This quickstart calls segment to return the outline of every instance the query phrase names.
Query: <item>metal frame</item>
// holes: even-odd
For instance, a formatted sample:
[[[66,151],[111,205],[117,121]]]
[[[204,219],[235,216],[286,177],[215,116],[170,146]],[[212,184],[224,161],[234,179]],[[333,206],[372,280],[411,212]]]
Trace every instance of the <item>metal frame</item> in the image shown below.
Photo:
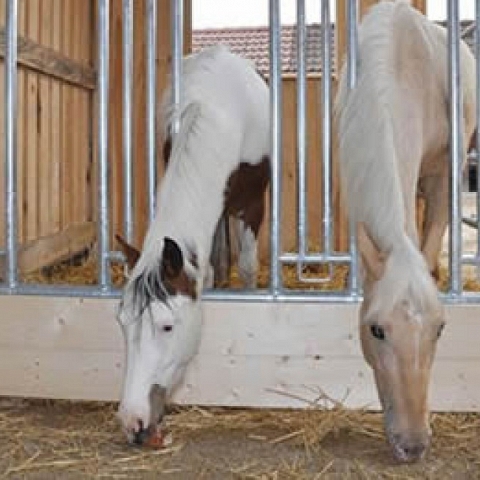
[[[333,251],[332,206],[332,167],[331,162],[332,138],[332,54],[329,0],[322,0],[321,17],[323,28],[321,104],[323,108],[322,152],[324,206],[321,220],[324,249],[320,252],[308,252],[307,189],[306,166],[307,156],[306,119],[306,67],[304,46],[306,33],[304,0],[297,0],[297,21],[298,60],[297,95],[299,194],[298,252],[284,252],[281,245],[282,179],[282,123],[281,112],[282,98],[280,20],[280,0],[269,0],[270,38],[270,89],[272,177],[271,186],[271,258],[270,271],[271,281],[269,289],[250,292],[210,291],[204,293],[204,299],[228,301],[274,301],[355,303],[361,298],[358,277],[358,262],[355,244],[355,231],[351,228],[348,253],[340,254]],[[118,297],[121,293],[111,285],[109,265],[111,260],[121,258],[119,253],[111,251],[108,243],[110,222],[109,213],[108,143],[109,25],[109,0],[98,0],[98,49],[99,69],[98,92],[98,153],[99,163],[98,188],[99,210],[98,215],[99,281],[96,287],[48,286],[19,283],[17,272],[16,127],[17,89],[17,0],[6,0],[5,114],[5,195],[6,205],[5,280],[0,286],[0,294],[93,297]],[[449,266],[451,274],[450,290],[444,297],[446,302],[480,303],[480,295],[462,292],[461,265],[466,264],[480,265],[480,228],[476,255],[463,257],[461,234],[461,165],[464,139],[461,134],[462,105],[461,99],[458,3],[453,0],[446,0],[448,5],[448,51],[450,96],[452,100],[451,119],[451,225]],[[123,115],[124,177],[123,187],[124,235],[131,242],[133,234],[132,117],[133,74],[133,0],[123,0]],[[148,213],[151,221],[155,211],[156,165],[156,138],[155,134],[157,9],[156,0],[145,0],[148,13],[145,32],[147,42],[147,131]],[[282,268],[284,264],[296,264],[301,278],[304,265],[322,263],[331,266],[340,263],[350,265],[350,278],[348,288],[342,292],[294,291],[285,289],[282,283]],[[174,103],[177,108],[181,100],[181,58],[183,50],[183,0],[172,0],[172,87]],[[355,88],[357,61],[357,0],[345,0],[347,15],[347,71],[349,87]],[[476,20],[476,54],[480,55],[480,8],[477,1]],[[480,119],[480,87],[477,81],[477,115]],[[172,136],[178,131],[180,119],[177,115]],[[480,67],[477,63],[477,79],[480,78]]]

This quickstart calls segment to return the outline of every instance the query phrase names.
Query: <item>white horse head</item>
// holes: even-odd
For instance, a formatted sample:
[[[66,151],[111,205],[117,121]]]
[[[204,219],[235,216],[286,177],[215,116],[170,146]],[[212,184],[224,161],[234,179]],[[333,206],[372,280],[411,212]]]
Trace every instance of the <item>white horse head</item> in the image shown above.
[[[166,90],[161,112],[164,131],[164,158],[168,165],[157,192],[156,212],[145,239],[142,254],[123,242],[123,249],[131,265],[136,264],[125,290],[118,317],[125,337],[127,354],[123,393],[119,413],[124,428],[132,441],[140,443],[147,439],[163,413],[166,398],[179,381],[186,367],[197,351],[202,321],[201,295],[204,285],[208,285],[213,238],[217,226],[227,224],[220,219],[229,215],[240,223],[238,262],[246,284],[253,288],[256,282],[257,233],[263,217],[265,193],[269,176],[269,97],[268,88],[249,62],[231,53],[225,47],[213,47],[183,59],[182,98],[180,109],[180,129],[173,139],[169,137],[173,120],[172,91]]]
[[[118,313],[118,320],[122,328],[126,344],[127,358],[127,366],[119,415],[129,440],[135,443],[142,443],[151,433],[164,414],[165,402],[173,387],[178,384],[188,364],[197,351],[200,335],[202,319],[201,303],[197,297],[197,287],[194,273],[195,265],[185,261],[183,252],[175,241],[167,237],[163,241],[162,254],[157,264],[149,268],[134,272],[125,289]]]

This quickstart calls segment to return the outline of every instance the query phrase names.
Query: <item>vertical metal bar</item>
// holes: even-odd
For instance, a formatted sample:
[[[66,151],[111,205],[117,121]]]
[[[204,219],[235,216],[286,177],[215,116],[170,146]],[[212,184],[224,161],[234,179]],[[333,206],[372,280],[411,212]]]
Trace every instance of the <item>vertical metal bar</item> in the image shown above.
[[[16,153],[17,135],[17,31],[18,9],[17,0],[8,0],[6,4],[6,36],[5,77],[5,218],[6,250],[6,281],[9,288],[14,288],[17,283],[17,161]]]
[[[351,90],[356,87],[357,75],[358,49],[357,19],[358,15],[357,0],[345,0],[347,4],[347,71],[348,86]],[[356,295],[359,290],[359,272],[358,257],[356,241],[356,222],[354,218],[350,218],[349,223],[349,247],[351,256],[349,282],[349,289],[351,294]]]
[[[271,186],[271,235],[270,246],[271,250],[270,279],[270,286],[271,292],[274,297],[279,294],[282,286],[281,275],[281,264],[279,259],[281,250],[281,190],[282,168],[282,123],[281,119],[282,105],[281,78],[281,68],[280,9],[279,0],[269,0],[270,46],[270,100],[271,122],[271,163],[272,167]]]
[[[332,115],[332,100],[331,96],[332,84],[332,78],[331,73],[332,65],[331,58],[332,54],[331,49],[331,37],[330,0],[322,0],[321,20],[323,41],[322,44],[322,69],[323,73],[322,78],[322,122],[323,126],[322,135],[323,182],[323,195],[324,199],[323,216],[323,238],[324,250],[327,256],[332,255],[332,227],[333,223],[332,206],[332,157],[331,153],[332,143],[332,127],[331,123]]]
[[[155,199],[157,172],[156,165],[156,147],[155,122],[156,100],[156,54],[157,46],[156,42],[157,36],[157,0],[147,0],[146,33],[147,91],[146,99],[147,99],[146,113],[147,125],[147,185],[148,207],[148,218],[151,223],[155,212]]]
[[[347,10],[347,73],[348,85],[350,89],[355,88],[357,79],[357,60],[358,54],[357,41],[358,35],[357,31],[358,9],[357,0],[345,0],[347,4],[346,12]]]
[[[305,0],[297,0],[297,27],[296,31],[297,49],[297,108],[296,112],[297,116],[297,151],[298,173],[298,223],[297,230],[299,254],[297,260],[297,276],[301,279],[303,264],[307,250],[308,226],[308,220],[306,203],[307,201],[307,183],[306,179],[307,157],[306,118],[306,33],[305,10]]]
[[[123,43],[122,47],[123,55],[123,206],[124,234],[127,241],[131,243],[133,239],[133,182],[132,143],[133,136],[132,119],[133,77],[133,0],[123,0]]]
[[[476,71],[476,122],[475,155],[476,173],[477,179],[476,200],[477,210],[476,208],[477,220],[477,239],[476,254],[477,258],[480,257],[480,128],[478,128],[480,120],[480,1],[477,0],[475,8],[475,24],[474,31],[475,45]],[[477,276],[480,276],[480,264],[477,268]]]
[[[172,14],[172,72],[171,82],[173,106],[174,109],[171,134],[173,139],[178,132],[180,127],[180,110],[181,88],[182,65],[183,47],[183,27],[184,9],[183,0],[172,0],[172,4],[171,8]]]
[[[451,169],[450,180],[450,220],[449,251],[450,295],[459,296],[462,290],[461,271],[462,242],[461,233],[461,168],[463,156],[462,110],[460,74],[460,40],[459,21],[458,0],[447,0],[448,4],[447,24],[448,28],[448,48],[450,111],[450,165]]]
[[[98,124],[98,151],[99,173],[98,198],[99,207],[98,232],[98,242],[99,254],[98,258],[99,276],[99,286],[104,290],[108,289],[110,283],[109,260],[109,241],[108,180],[108,101],[109,73],[109,0],[98,0],[98,7]]]

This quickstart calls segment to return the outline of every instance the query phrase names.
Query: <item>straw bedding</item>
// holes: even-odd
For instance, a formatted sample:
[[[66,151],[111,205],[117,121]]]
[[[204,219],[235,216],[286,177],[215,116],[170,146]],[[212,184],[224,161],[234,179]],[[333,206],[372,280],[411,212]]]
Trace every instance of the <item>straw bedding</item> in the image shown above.
[[[384,438],[380,415],[361,411],[349,411],[339,407],[329,410],[321,410],[314,407],[303,410],[267,410],[178,408],[170,413],[167,422],[173,438],[172,444],[163,449],[138,448],[127,445],[115,417],[115,406],[111,404],[3,399],[0,403],[0,425],[4,434],[0,438],[0,475],[9,478],[48,479],[106,478],[217,479],[250,479],[255,480],[300,479],[409,479],[480,478],[480,417],[472,414],[445,414],[433,416],[434,443],[427,457],[420,464],[398,465],[392,459]]]
[[[0,474],[8,478],[61,479],[93,478],[227,479],[271,480],[294,479],[480,479],[480,414],[433,414],[434,441],[427,458],[415,465],[397,465],[392,458],[384,436],[381,416],[375,413],[347,410],[338,404],[328,411],[311,404],[304,411],[208,408],[175,408],[168,417],[167,426],[172,436],[172,443],[162,449],[136,448],[127,445],[115,415],[114,404],[9,399],[0,399],[0,426],[4,434],[0,438]],[[48,283],[94,284],[96,280],[96,265],[94,259],[88,259],[76,265],[66,264],[52,267],[28,276],[25,281]],[[335,267],[332,281],[318,285],[307,285],[296,280],[296,269],[284,268],[284,281],[289,288],[316,288],[335,290],[344,288],[348,271],[346,267]],[[125,279],[122,265],[112,265],[112,279],[120,287]],[[260,286],[268,285],[268,267],[262,267],[259,273]],[[480,290],[478,282],[471,276],[464,282],[468,290]],[[448,278],[443,269],[439,286],[444,289]],[[237,273],[232,272],[232,287],[240,286]],[[323,272],[311,267],[304,275],[318,275]]]

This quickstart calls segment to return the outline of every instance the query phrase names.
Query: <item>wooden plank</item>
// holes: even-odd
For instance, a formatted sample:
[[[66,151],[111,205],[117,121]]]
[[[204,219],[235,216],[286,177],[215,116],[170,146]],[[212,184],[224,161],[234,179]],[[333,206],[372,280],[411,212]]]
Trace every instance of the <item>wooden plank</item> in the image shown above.
[[[18,36],[18,63],[25,67],[46,75],[51,76],[79,87],[92,90],[96,88],[96,71],[88,66],[72,60],[66,56],[62,55],[51,48],[45,47],[37,42],[22,36]],[[4,58],[6,49],[5,29],[0,27],[0,58]],[[44,18],[47,16],[42,14],[40,18]]]
[[[82,138],[80,136],[81,126],[80,91],[76,88],[70,88],[71,106],[70,114],[71,118],[75,118],[77,131],[74,136],[70,130],[65,134],[71,136],[72,148],[72,155],[69,161],[68,167],[70,172],[70,181],[71,185],[70,194],[70,198],[66,199],[70,205],[70,222],[78,222],[82,221],[83,215],[84,198],[82,196],[82,167],[83,163],[81,146],[82,142]],[[83,2],[72,1],[71,6],[71,16],[68,20],[67,27],[70,31],[69,46],[69,56],[79,62],[82,42],[80,38],[80,21],[75,20],[80,17]]]
[[[26,102],[25,151],[25,164],[26,174],[24,180],[25,197],[24,212],[26,219],[24,240],[29,241],[35,239],[37,235],[38,202],[37,193],[38,157],[39,103],[38,74],[35,72],[27,72],[26,89],[27,89],[25,101]],[[39,35],[39,24],[40,4],[40,0],[30,0],[26,11],[27,17],[27,35],[34,41],[38,41]]]
[[[26,231],[25,230],[26,218],[24,207],[26,201],[25,190],[25,181],[26,169],[25,165],[26,151],[28,144],[26,137],[26,112],[27,90],[27,80],[26,70],[22,68],[17,68],[17,99],[18,103],[17,114],[17,185],[18,193],[17,197],[18,217],[18,240],[21,244],[24,240]],[[27,27],[26,14],[27,5],[25,0],[21,0],[18,4],[18,28],[19,34],[24,33]]]
[[[68,259],[82,252],[86,249],[91,247],[96,237],[96,228],[94,223],[90,222],[80,224],[73,224],[61,232],[39,238],[19,247],[18,258],[18,268],[21,273],[27,273],[35,271],[43,267],[57,263]],[[0,256],[0,272],[4,270],[4,258]]]
[[[343,305],[270,303],[205,302],[205,321],[199,353],[189,368],[184,382],[175,394],[174,400],[179,403],[241,406],[285,407],[306,407],[306,403],[291,396],[312,401],[323,392],[338,400],[345,400],[346,406],[376,408],[378,404],[372,373],[361,355],[356,332],[357,305]],[[25,297],[0,297],[4,335],[0,339],[0,382],[3,394],[59,398],[109,400],[118,400],[122,378],[124,340],[114,318],[116,300]],[[480,353],[473,340],[480,337],[479,306],[447,306],[447,312],[451,320],[440,343],[432,380],[431,403],[433,410],[464,411],[478,410],[480,406]],[[317,347],[322,350],[322,355],[317,355]]]
[[[110,158],[115,159],[112,163],[110,182],[110,187],[112,192],[110,210],[112,224],[111,239],[115,233],[123,232],[123,177],[124,173],[123,164],[123,124],[122,120],[123,106],[123,81],[121,81],[123,71],[122,48],[123,35],[122,28],[122,21],[123,17],[122,2],[113,2],[111,6],[110,17],[111,24],[109,45],[111,53],[109,66],[111,75],[109,92],[111,100],[109,104],[110,108],[109,113],[109,150]],[[139,164],[144,162],[144,159],[138,158]],[[145,177],[139,180],[145,181]],[[144,187],[141,190],[146,191]]]
[[[51,135],[50,142],[51,147],[49,168],[50,172],[49,185],[50,193],[49,197],[50,225],[51,233],[58,232],[61,227],[61,207],[60,170],[62,146],[62,127],[61,123],[62,117],[62,86],[61,82],[55,79],[50,79],[51,91],[51,108],[50,115],[51,127],[50,131]],[[61,50],[63,0],[52,0],[52,48],[57,51]]]
[[[70,130],[66,126],[71,124],[72,118],[72,86],[68,85],[62,85],[62,145],[63,149],[62,153],[60,177],[61,177],[61,225],[63,229],[70,224],[72,219],[71,213],[73,200],[71,188],[73,181],[71,168],[75,160],[74,155],[73,140],[73,136]],[[71,0],[64,0],[62,16],[62,27],[61,52],[66,56],[71,57],[71,40],[72,32],[70,26],[72,19]]]
[[[37,228],[38,236],[42,237],[52,233],[50,229],[50,219],[51,211],[49,207],[50,201],[50,187],[51,183],[50,178],[51,148],[50,119],[51,121],[50,80],[46,75],[38,75],[38,133],[39,137],[38,148],[38,160],[37,189],[38,207]],[[51,43],[52,23],[52,7],[51,0],[41,0],[39,23],[40,21],[39,40],[42,46],[50,47]]]

